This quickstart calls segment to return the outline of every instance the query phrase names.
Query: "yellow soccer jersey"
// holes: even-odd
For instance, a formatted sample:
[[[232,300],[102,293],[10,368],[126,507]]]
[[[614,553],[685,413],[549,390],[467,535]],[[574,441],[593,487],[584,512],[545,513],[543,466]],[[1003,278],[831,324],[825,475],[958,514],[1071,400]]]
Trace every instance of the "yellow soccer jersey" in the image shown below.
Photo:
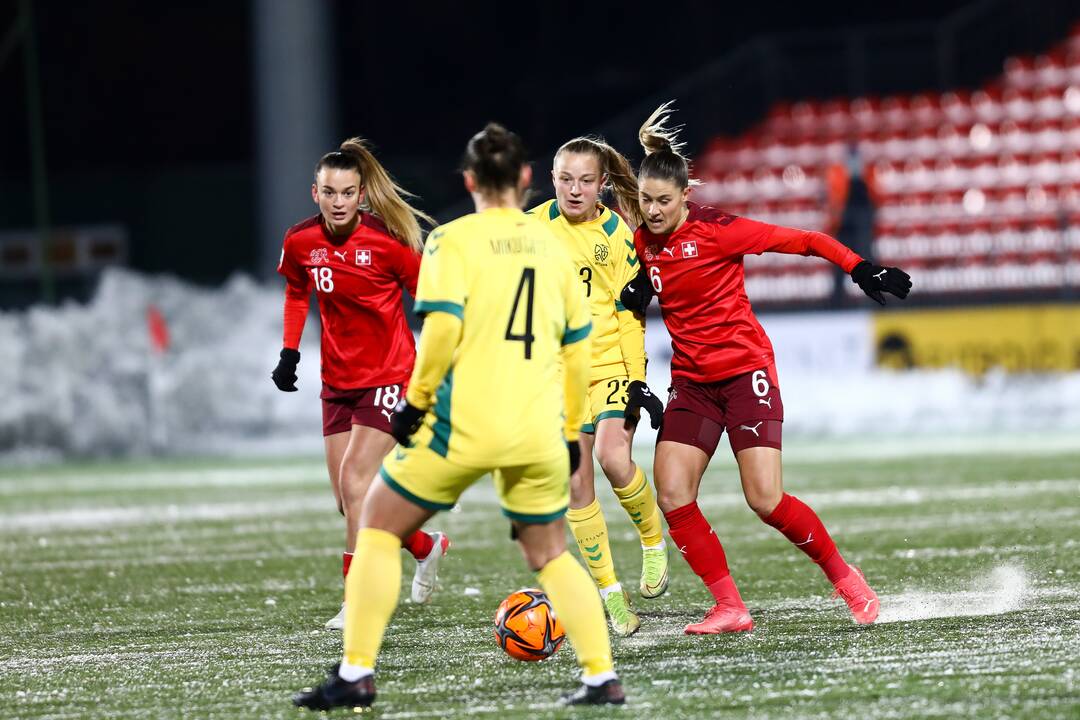
[[[645,381],[644,327],[642,321],[624,308],[619,299],[623,287],[636,276],[639,267],[631,230],[621,217],[602,204],[597,218],[589,222],[571,223],[560,212],[557,199],[552,199],[530,210],[529,214],[548,226],[563,242],[572,262],[580,285],[590,305],[592,328],[592,367],[591,380],[595,382],[624,374],[613,367],[623,365],[628,379]]]
[[[431,398],[418,398],[427,391],[410,386],[408,397],[426,407],[434,401],[424,421],[425,427],[414,438],[449,460],[468,467],[504,467],[542,461],[564,452],[564,387],[559,370],[564,353],[579,346],[583,352],[577,364],[580,387],[584,388],[590,326],[589,312],[562,244],[548,229],[519,210],[498,208],[468,215],[435,229],[428,238],[420,271],[415,308],[418,313],[447,313],[461,319],[460,338],[444,379]],[[577,426],[565,431],[575,437],[585,413],[583,402],[580,408],[566,407],[567,415],[577,415]],[[413,377],[425,381],[420,363],[427,358],[419,358]]]

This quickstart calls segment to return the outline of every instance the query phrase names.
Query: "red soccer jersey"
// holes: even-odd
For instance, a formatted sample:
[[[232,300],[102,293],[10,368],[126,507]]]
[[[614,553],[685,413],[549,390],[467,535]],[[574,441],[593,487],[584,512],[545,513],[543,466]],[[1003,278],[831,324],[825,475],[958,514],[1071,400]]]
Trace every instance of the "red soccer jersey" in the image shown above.
[[[642,260],[657,296],[664,321],[672,339],[672,376],[680,376],[699,382],[717,382],[773,363],[773,349],[768,337],[754,315],[745,290],[743,256],[767,251],[818,256],[829,260],[849,272],[861,259],[857,254],[824,233],[786,228],[735,216],[690,203],[688,219],[675,231],[666,235],[654,235],[644,225],[635,232],[636,251]]]
[[[302,222],[287,230],[278,270],[286,279],[284,347],[298,348],[312,288],[316,290],[322,326],[321,341],[321,369],[323,382],[332,388],[342,390],[383,386],[401,383],[409,378],[415,359],[415,341],[407,324],[402,304],[402,288],[415,295],[421,255],[391,236],[382,221],[370,213],[362,213],[361,221],[351,235],[339,238],[329,234],[319,215]]]

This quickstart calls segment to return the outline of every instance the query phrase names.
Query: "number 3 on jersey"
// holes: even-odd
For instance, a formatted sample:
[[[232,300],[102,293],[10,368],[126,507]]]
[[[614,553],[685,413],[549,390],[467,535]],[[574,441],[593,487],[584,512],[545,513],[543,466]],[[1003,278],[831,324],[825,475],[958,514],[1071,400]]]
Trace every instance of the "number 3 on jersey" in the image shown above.
[[[328,267],[314,267],[309,269],[314,279],[316,290],[323,292],[332,292],[334,288],[334,284],[332,276],[332,270]]]
[[[533,319],[535,272],[535,268],[524,268],[515,296],[513,306],[507,326],[505,340],[524,342],[524,358],[527,360],[531,359],[531,348],[535,338],[533,331]],[[524,329],[523,335],[514,333],[515,322],[518,316],[520,303],[523,293],[526,293],[525,316],[523,323]]]

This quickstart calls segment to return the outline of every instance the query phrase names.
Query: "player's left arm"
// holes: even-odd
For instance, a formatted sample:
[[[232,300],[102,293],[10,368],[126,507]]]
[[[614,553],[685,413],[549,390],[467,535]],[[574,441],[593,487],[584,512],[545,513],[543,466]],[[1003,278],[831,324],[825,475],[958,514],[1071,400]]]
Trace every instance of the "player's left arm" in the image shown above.
[[[906,298],[912,286],[910,276],[899,268],[878,266],[862,258],[849,248],[825,233],[774,225],[739,217],[725,225],[719,225],[721,240],[726,251],[732,254],[759,254],[763,252],[774,252],[821,257],[838,266],[851,276],[853,281],[871,298],[883,305],[885,301],[881,291],[888,292],[901,299]]]
[[[416,297],[420,266],[422,257],[421,253],[408,246],[400,247],[397,272],[401,285],[412,297]]]
[[[636,275],[640,265],[631,235],[627,228],[625,232],[616,233],[611,244],[613,255],[616,259],[610,271],[609,285],[617,295],[613,298],[619,330],[619,343],[628,377],[632,381],[644,381],[647,358],[644,343],[645,334],[644,317],[636,314],[630,309],[624,306],[618,294]]]

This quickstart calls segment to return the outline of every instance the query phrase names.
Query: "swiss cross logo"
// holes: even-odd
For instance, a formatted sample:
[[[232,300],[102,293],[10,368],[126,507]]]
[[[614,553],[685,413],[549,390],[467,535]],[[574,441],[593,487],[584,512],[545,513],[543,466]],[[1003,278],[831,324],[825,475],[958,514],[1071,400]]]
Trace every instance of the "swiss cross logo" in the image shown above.
[[[691,257],[695,257],[698,255],[698,251],[696,241],[688,241],[683,243],[682,244],[682,256],[687,258]]]
[[[310,262],[317,265],[328,261],[328,252],[326,248],[317,248],[310,251]]]
[[[370,250],[364,249],[357,249],[355,255],[355,263],[359,266],[370,266],[372,263],[372,254]]]

